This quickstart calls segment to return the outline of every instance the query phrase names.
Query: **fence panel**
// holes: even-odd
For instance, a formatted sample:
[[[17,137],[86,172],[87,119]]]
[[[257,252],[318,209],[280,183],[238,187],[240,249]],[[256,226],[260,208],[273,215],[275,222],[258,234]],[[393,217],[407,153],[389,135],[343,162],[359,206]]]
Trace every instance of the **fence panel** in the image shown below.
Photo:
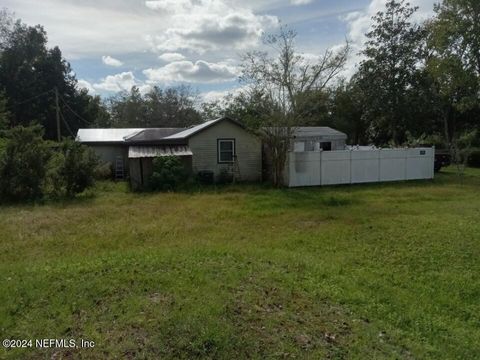
[[[350,160],[351,162],[352,174],[351,183],[357,183],[378,182],[380,174],[380,150],[369,150],[367,151],[349,151],[351,156]]]
[[[406,179],[409,180],[422,179],[433,178],[434,174],[433,170],[434,158],[434,148],[419,148],[417,149],[407,149],[407,164]]]
[[[327,151],[295,152],[289,152],[288,177],[287,183],[290,187],[303,186],[332,185],[339,184],[410,180],[419,179],[431,179],[434,175],[434,148],[410,148],[408,149],[383,149],[361,150]]]
[[[346,184],[350,183],[351,174],[350,173],[350,151],[323,151],[321,158],[321,178],[320,185]]]
[[[380,170],[380,181],[395,181],[406,180],[406,171],[407,157],[408,155],[406,149],[381,149]]]
[[[322,152],[289,152],[289,183],[296,184],[292,186],[314,186],[321,185],[321,160]]]

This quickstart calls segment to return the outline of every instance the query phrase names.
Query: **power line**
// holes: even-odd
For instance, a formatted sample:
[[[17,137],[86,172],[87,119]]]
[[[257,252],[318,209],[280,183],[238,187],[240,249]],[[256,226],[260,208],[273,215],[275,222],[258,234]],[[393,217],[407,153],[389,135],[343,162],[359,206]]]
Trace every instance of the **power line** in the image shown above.
[[[79,119],[83,121],[83,122],[86,126],[90,126],[90,123],[76,112],[72,109],[61,95],[59,95],[59,97],[67,108]]]
[[[53,89],[49,89],[51,90],[46,91],[35,96],[20,102],[16,103],[15,103],[11,106],[15,107],[25,103],[29,102],[49,93],[55,90]]]
[[[25,103],[27,103],[52,92],[55,91],[55,95],[56,100],[55,105],[57,116],[57,129],[59,129],[59,125],[58,120],[61,118],[67,129],[71,135],[75,138],[74,134],[65,118],[64,114],[62,113],[58,103],[59,98],[67,108],[79,119],[87,126],[90,126],[90,122],[89,122],[75,111],[71,108],[64,98],[58,92],[56,88],[51,89],[27,99],[17,103],[12,104],[13,107],[16,107]]]
[[[59,113],[61,118],[63,121],[68,131],[73,138],[75,138],[75,134],[74,136],[73,132],[68,124],[68,123],[65,118],[62,112],[60,111]]]

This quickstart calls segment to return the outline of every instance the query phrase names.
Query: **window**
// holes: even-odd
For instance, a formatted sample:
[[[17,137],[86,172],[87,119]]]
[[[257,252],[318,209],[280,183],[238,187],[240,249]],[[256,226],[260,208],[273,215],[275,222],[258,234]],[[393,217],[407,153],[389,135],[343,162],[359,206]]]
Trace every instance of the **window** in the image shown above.
[[[231,163],[234,161],[235,153],[235,139],[218,139],[217,142],[217,153],[218,163]]]
[[[332,142],[320,142],[320,148],[324,151],[331,151],[332,148],[331,143]]]

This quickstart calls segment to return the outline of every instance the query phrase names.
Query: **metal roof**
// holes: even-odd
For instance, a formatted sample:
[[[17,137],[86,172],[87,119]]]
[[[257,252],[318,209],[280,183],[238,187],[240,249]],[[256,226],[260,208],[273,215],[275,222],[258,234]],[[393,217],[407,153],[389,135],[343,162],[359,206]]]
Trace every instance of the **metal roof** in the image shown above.
[[[146,158],[166,156],[189,156],[194,155],[188,146],[178,145],[164,145],[160,146],[129,146],[128,158]]]
[[[339,131],[329,127],[291,127],[290,130],[294,138],[318,138],[341,139],[347,139],[347,135]],[[278,130],[281,134],[281,130],[285,130],[285,137],[287,134],[287,128],[279,127],[281,128],[267,127],[261,128],[268,133],[276,133]]]
[[[186,129],[182,128],[149,128],[125,137],[125,141],[130,142],[150,142],[159,140],[164,138],[170,135],[181,132]]]
[[[329,127],[296,127],[294,133],[295,137],[331,137],[335,138],[346,139],[347,135],[344,133]]]
[[[133,135],[141,131],[146,130],[143,128],[91,128],[87,129],[78,129],[76,140],[80,142],[124,142],[124,137]]]
[[[226,117],[208,121],[198,125],[186,129],[182,128],[148,128],[98,129],[79,129],[77,135],[77,141],[82,142],[153,142],[163,140],[169,141],[184,140],[193,135],[223,120],[229,120],[241,126],[241,124],[233,120]]]
[[[185,130],[172,135],[168,136],[163,139],[167,140],[171,140],[184,139],[189,137],[223,120],[228,120],[242,127],[244,126],[240,124],[240,123],[234,120],[227,117],[221,117],[223,118],[214,119],[192,127]]]

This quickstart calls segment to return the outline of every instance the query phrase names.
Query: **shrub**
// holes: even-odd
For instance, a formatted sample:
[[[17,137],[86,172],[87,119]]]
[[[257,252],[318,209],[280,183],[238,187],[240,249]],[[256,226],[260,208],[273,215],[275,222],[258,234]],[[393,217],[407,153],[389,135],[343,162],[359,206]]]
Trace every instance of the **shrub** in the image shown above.
[[[94,184],[94,180],[95,170],[98,164],[98,159],[93,150],[75,141],[67,139],[61,143],[60,148],[61,160],[57,160],[59,165],[57,178],[64,191],[67,196],[72,196],[83,191]]]
[[[474,167],[480,167],[480,148],[476,148],[472,150],[469,156],[468,163],[469,166]]]
[[[1,159],[5,151],[8,141],[6,138],[2,137],[2,133],[0,130],[0,159]]]
[[[5,132],[5,138],[2,152],[0,155],[0,198],[9,201],[33,200],[41,197],[46,175],[46,165],[51,155],[51,151],[42,138],[43,134],[43,127],[36,125],[28,127],[19,126]]]
[[[180,185],[186,182],[188,176],[182,163],[179,157],[173,156],[167,156],[165,157],[158,157],[153,160],[153,172],[148,181],[148,188],[151,190],[167,191],[176,189]]]
[[[94,178],[97,180],[108,180],[113,179],[113,167],[111,163],[107,162],[102,162],[104,163],[100,163],[95,167],[94,172]]]
[[[44,185],[43,193],[48,196],[54,198],[59,198],[65,196],[65,192],[64,181],[61,175],[59,170],[63,166],[65,159],[63,153],[57,150],[52,150],[52,153],[46,166],[46,175]]]

